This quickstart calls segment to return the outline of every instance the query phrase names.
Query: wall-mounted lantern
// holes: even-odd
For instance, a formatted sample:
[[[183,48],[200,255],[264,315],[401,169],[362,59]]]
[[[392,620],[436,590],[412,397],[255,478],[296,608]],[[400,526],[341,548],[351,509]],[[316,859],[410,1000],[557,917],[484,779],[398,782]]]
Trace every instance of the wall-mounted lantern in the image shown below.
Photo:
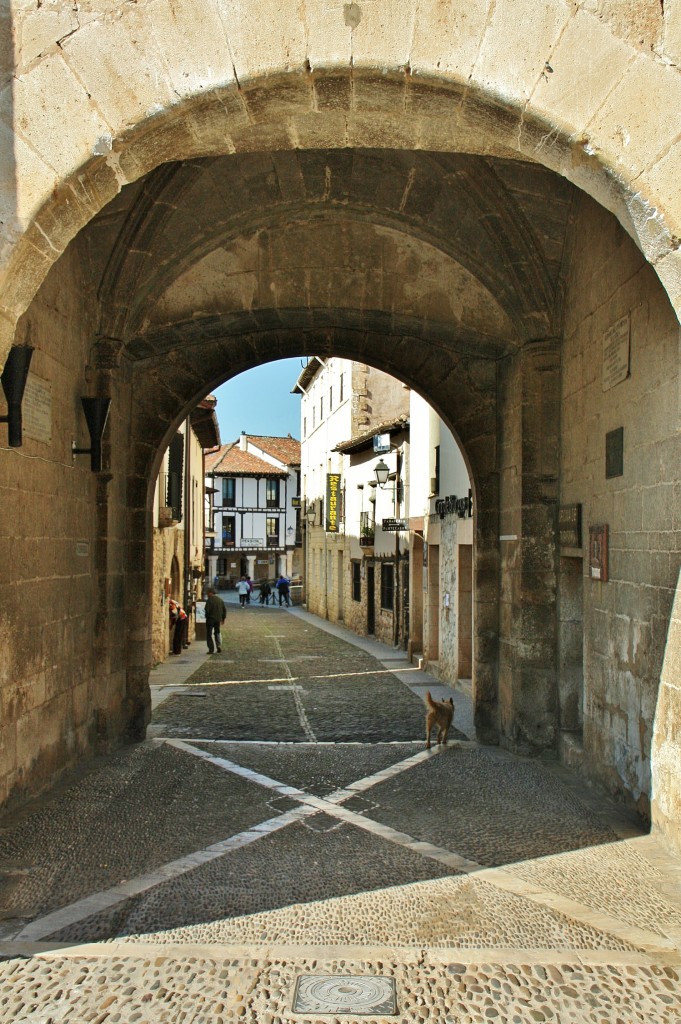
[[[111,402],[111,398],[98,398],[82,397],[81,401],[91,439],[91,447],[87,449],[78,448],[75,441],[72,442],[72,458],[75,459],[76,455],[91,454],[91,472],[101,472],[102,457],[101,452],[101,444]]]
[[[8,442],[10,447],[20,447],[22,443],[22,402],[31,359],[34,349],[27,346],[13,346],[10,350],[2,373],[0,377],[7,402],[8,414],[0,417],[0,422],[8,423]]]
[[[390,473],[390,469],[382,458],[374,467],[374,472],[378,486],[382,489],[384,488],[388,480]]]

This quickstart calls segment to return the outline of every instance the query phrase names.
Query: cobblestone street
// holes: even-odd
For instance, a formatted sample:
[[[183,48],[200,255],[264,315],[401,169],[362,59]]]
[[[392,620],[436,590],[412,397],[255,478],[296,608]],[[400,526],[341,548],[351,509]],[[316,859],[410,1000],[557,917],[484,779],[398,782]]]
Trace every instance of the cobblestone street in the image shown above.
[[[229,606],[221,654],[209,657],[201,641],[152,672],[153,719],[147,741],[83,769],[39,801],[4,820],[0,829],[0,1023],[93,1024],[328,1021],[475,1022],[596,1022],[681,1024],[681,865],[616,805],[549,760],[527,760],[475,743],[471,699],[465,689],[451,691],[408,663],[403,653],[321,622],[297,608]],[[447,748],[424,750],[425,691],[455,697],[456,713]]]

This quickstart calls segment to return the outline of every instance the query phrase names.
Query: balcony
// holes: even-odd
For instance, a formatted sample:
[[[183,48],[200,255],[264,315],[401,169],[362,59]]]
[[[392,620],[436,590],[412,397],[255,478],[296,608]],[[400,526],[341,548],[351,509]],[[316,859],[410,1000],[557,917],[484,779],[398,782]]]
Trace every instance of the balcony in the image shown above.
[[[374,529],[363,529],[360,535],[359,539],[359,543],[360,547],[366,547],[366,548],[374,546]]]

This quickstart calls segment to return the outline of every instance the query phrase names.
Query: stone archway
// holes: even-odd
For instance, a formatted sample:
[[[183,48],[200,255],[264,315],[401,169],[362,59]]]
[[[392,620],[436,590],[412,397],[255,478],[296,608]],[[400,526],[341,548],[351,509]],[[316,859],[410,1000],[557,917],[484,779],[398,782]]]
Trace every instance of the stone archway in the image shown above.
[[[549,653],[555,637],[542,615],[555,588],[555,549],[546,543],[559,490],[584,489],[593,516],[616,507],[588,452],[586,474],[564,438],[586,420],[588,388],[556,393],[561,373],[578,377],[577,363],[593,371],[590,317],[605,330],[625,306],[621,295],[628,265],[650,319],[629,308],[635,344],[660,356],[663,378],[639,377],[635,391],[657,389],[668,413],[671,322],[650,274],[614,222],[591,203],[565,213],[560,253],[538,240],[529,176],[561,184],[539,194],[555,219],[566,178],[610,210],[648,258],[676,304],[678,212],[671,180],[679,74],[629,38],[607,3],[604,18],[549,3],[530,45],[512,3],[467,5],[466,18],[425,5],[396,9],[391,33],[380,31],[370,8],[357,24],[330,23],[316,2],[308,3],[303,26],[297,11],[279,11],[274,23],[256,5],[224,15],[210,7],[190,58],[177,35],[196,30],[190,2],[145,22],[145,4],[119,17],[107,9],[31,58],[20,52],[9,117],[16,126],[2,285],[2,348],[29,338],[38,348],[37,372],[55,382],[55,407],[65,431],[78,429],[76,396],[91,390],[114,397],[107,456],[115,471],[109,484],[85,478],[67,499],[82,512],[73,525],[88,533],[87,509],[98,507],[99,623],[120,612],[129,624],[126,667],[103,640],[98,649],[112,686],[88,697],[109,712],[112,733],[143,729],[148,652],[141,605],[145,591],[148,482],[164,442],[191,402],[226,373],[293,350],[292,331],[307,351],[360,352],[420,388],[452,427],[465,449],[480,491],[476,587],[480,595],[477,681],[481,721],[519,745],[553,743]],[[249,298],[246,253],[276,252],[292,219],[309,245],[324,234],[341,253],[381,240],[381,271],[400,266],[389,293],[364,269],[338,259],[334,274],[301,264],[285,283],[276,261],[259,266]],[[182,213],[207,161],[224,170],[233,154],[245,167],[234,218],[206,239],[198,205],[182,225]],[[608,276],[595,259],[582,261],[613,295],[607,316],[595,296],[584,308],[575,297],[565,322],[563,261],[578,253],[592,221],[604,239],[602,258],[622,271]],[[641,798],[647,772],[617,745],[636,751],[627,724],[626,737],[607,737],[602,775],[610,786]],[[332,191],[343,178],[342,154],[380,152],[383,170],[396,152],[388,174],[375,174],[372,201]],[[472,234],[436,231],[426,205],[434,197],[455,195],[458,186],[476,212]],[[603,716],[610,679],[605,668],[620,613],[604,599],[587,612],[608,619],[607,642],[591,637]],[[634,457],[644,462],[654,443],[679,447],[662,423],[636,439]],[[644,621],[668,618],[670,559],[654,576],[660,607]],[[618,427],[616,403],[602,399],[594,447],[601,445],[605,425]],[[408,288],[410,263],[421,280],[428,272],[439,284],[430,300]],[[68,759],[87,747],[87,708],[79,707],[75,745],[57,756]],[[644,128],[631,113],[646,90],[661,98]],[[440,301],[458,293],[489,302],[484,324],[464,304]],[[279,159],[281,200],[273,202],[265,180],[274,155]],[[231,67],[207,59],[221,32],[228,37]],[[217,303],[210,276],[235,284],[234,300]],[[660,660],[657,641],[645,640],[647,680]],[[642,715],[640,756],[650,750],[651,707]],[[593,52],[600,56],[586,103],[582,77]],[[617,680],[641,661],[633,648],[617,662]],[[37,91],[45,112],[42,122],[26,114]],[[108,53],[127,58],[126,88]],[[59,437],[59,465],[68,469],[68,440]],[[662,39],[651,12],[642,35]],[[649,487],[672,483],[662,467]],[[518,549],[500,549],[500,537],[516,537]],[[629,491],[632,521],[643,498]],[[647,585],[636,568],[627,571],[636,587]],[[367,285],[361,299],[352,290],[360,277]],[[239,257],[239,274],[228,275],[229,261]],[[164,232],[175,258],[168,264]],[[46,328],[50,306],[54,339]],[[594,729],[594,751],[604,732]]]

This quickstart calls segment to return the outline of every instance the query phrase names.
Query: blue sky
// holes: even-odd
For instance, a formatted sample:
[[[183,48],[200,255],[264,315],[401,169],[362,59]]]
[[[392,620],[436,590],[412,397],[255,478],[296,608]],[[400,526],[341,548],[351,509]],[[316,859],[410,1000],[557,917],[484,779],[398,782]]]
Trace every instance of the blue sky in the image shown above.
[[[268,363],[237,376],[213,391],[218,400],[216,410],[223,444],[237,439],[242,431],[250,434],[284,436],[289,433],[300,440],[300,396],[290,394],[305,362],[305,357],[297,357]]]

